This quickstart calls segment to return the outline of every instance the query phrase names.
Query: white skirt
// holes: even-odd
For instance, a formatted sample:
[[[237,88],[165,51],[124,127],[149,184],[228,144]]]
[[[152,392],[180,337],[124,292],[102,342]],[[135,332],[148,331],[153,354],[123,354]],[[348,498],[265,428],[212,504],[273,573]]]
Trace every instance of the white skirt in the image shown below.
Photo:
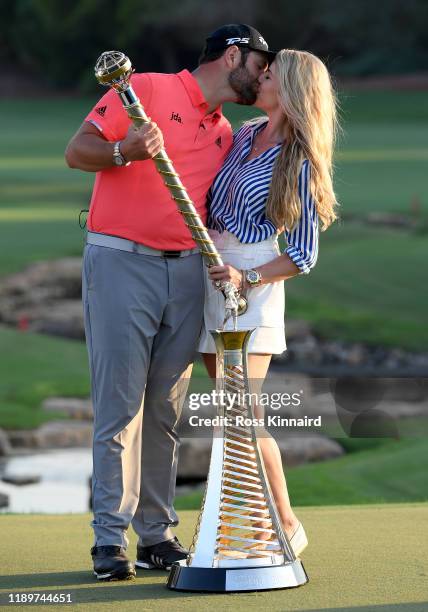
[[[247,293],[248,309],[246,313],[238,317],[238,329],[249,329],[256,328],[249,341],[248,353],[281,354],[286,348],[284,322],[284,310],[285,306],[284,289],[284,282],[280,281],[249,289]],[[261,242],[253,244],[243,244],[232,234],[226,231],[221,234],[213,229],[208,231],[225,264],[229,264],[238,269],[250,269],[264,264],[276,258],[280,253],[276,234],[270,238]],[[215,353],[215,345],[209,331],[221,328],[223,323],[224,315],[224,298],[221,292],[214,287],[208,276],[207,267],[205,273],[205,296],[204,319],[198,350],[202,353]],[[233,330],[233,322],[231,318],[226,322],[225,330]]]

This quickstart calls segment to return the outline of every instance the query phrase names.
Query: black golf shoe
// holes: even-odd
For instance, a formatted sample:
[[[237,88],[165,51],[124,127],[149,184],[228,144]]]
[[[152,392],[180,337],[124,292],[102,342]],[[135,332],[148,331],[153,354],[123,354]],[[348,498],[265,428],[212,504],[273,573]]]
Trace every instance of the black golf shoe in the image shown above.
[[[176,537],[169,540],[153,545],[144,547],[137,544],[137,559],[135,565],[137,568],[150,569],[157,569],[170,570],[173,563],[184,559],[188,556],[188,551],[182,547],[180,543]]]
[[[91,548],[91,553],[94,565],[94,573],[98,580],[103,580],[107,581],[116,580],[129,580],[134,578],[136,574],[135,569],[132,563],[127,557],[125,553],[125,549],[119,546],[95,546]]]

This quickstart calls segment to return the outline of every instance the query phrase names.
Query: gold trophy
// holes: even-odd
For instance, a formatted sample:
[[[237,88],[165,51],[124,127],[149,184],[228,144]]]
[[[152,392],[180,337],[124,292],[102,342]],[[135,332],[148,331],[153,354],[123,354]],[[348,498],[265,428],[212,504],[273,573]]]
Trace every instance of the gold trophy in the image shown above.
[[[188,558],[172,565],[167,586],[174,590],[220,592],[277,589],[301,586],[309,581],[302,562],[296,558],[281,524],[266,475],[253,421],[254,414],[247,367],[247,346],[252,330],[230,331],[211,331],[216,344],[217,354],[217,378],[216,389],[220,396],[235,398],[229,411],[220,401],[218,411],[222,424],[214,430],[213,445],[208,478],[203,502]],[[153,160],[182,215],[207,265],[224,265],[164,148]],[[97,60],[94,73],[101,84],[112,87],[118,94],[129,117],[137,128],[148,121],[145,111],[129,82],[133,71],[129,58],[119,51],[106,51]],[[221,290],[225,298],[225,322],[232,316],[236,330],[238,316],[246,311],[247,303],[231,282],[221,282]]]
[[[170,590],[223,592],[280,589],[300,586],[309,581],[301,560],[296,558],[282,526],[269,485],[257,439],[253,406],[254,395],[250,389],[247,365],[247,345],[253,330],[229,331],[216,330],[211,332],[216,344],[217,358],[216,391],[219,398],[225,401],[217,401],[220,426],[214,428],[213,445],[207,484],[202,505],[188,558],[172,565],[168,583]]]

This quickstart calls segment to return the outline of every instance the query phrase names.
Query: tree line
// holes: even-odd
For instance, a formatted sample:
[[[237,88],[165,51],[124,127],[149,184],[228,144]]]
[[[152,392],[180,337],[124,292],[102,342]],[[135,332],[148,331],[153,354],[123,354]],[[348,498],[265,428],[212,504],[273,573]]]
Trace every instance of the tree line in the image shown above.
[[[145,70],[171,72],[195,66],[207,34],[221,24],[235,22],[248,23],[258,28],[273,48],[298,48],[314,52],[326,62],[333,73],[339,76],[363,76],[381,74],[413,73],[428,69],[428,41],[426,32],[428,21],[428,0],[254,0],[179,0],[54,0],[0,0],[0,20],[1,24],[0,55],[4,69],[36,77],[42,85],[60,88],[73,88],[85,91],[95,87],[92,66],[101,52],[108,49],[121,49],[129,55],[140,72]]]

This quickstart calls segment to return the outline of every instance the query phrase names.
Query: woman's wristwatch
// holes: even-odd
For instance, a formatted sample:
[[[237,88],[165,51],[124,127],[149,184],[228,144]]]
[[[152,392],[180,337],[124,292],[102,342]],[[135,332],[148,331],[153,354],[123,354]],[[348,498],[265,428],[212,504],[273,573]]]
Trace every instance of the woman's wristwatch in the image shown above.
[[[259,286],[262,282],[262,277],[261,273],[254,269],[249,269],[251,270],[245,270],[244,273],[245,283],[246,281],[247,286],[251,288]]]

